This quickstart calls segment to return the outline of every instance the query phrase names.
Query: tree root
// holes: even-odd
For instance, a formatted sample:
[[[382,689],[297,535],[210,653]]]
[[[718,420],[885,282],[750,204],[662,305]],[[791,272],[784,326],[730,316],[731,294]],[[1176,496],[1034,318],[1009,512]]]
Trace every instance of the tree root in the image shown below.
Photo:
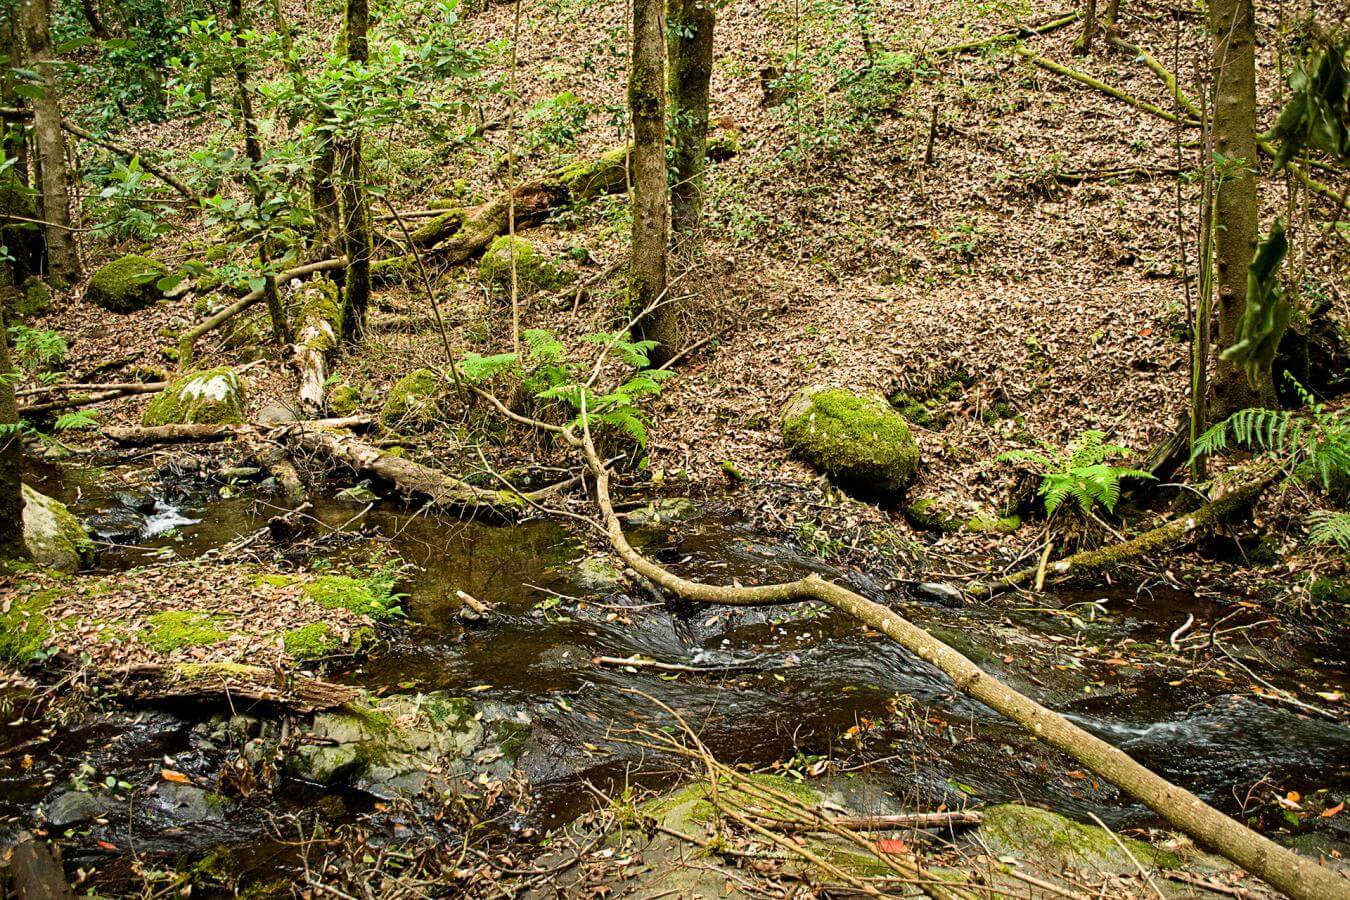
[[[1047,565],[1044,571],[1053,578],[1060,579],[1105,571],[1142,556],[1173,548],[1186,542],[1199,533],[1213,527],[1235,512],[1252,503],[1276,478],[1277,472],[1269,469],[1257,477],[1241,484],[1209,502],[1193,513],[1173,520],[1126,541],[1102,548],[1080,552]],[[966,592],[976,597],[987,597],[1000,592],[1033,584],[1042,567],[1032,566],[989,583],[975,586]]]

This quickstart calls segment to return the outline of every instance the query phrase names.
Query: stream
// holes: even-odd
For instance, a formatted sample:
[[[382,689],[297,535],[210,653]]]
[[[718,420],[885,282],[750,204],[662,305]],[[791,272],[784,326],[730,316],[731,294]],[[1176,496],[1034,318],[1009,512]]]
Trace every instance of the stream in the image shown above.
[[[802,774],[831,757],[829,772],[875,810],[960,808],[1013,799],[1118,827],[1157,825],[1157,817],[954,689],[944,676],[895,645],[827,607],[750,609],[676,608],[606,583],[573,532],[554,521],[534,520],[508,527],[412,514],[398,504],[316,497],[314,515],[327,526],[381,535],[385,548],[415,566],[402,585],[408,621],[380,654],[329,673],[329,678],[385,693],[449,690],[527,713],[533,724],[521,761],[533,801],[528,812],[503,827],[552,827],[589,810],[596,801],[581,785],[669,784],[671,763],[620,739],[635,722],[668,727],[671,719],[638,691],[682,711],[718,758]],[[893,574],[840,571],[794,544],[756,533],[729,498],[693,504],[677,522],[638,524],[634,542],[683,575],[721,582],[783,580],[816,571],[890,604],[991,671],[1231,814],[1272,816],[1270,794],[1350,791],[1350,728],[1253,695],[1240,670],[1215,663],[1199,676],[1167,659],[1150,657],[1191,612],[1207,624],[1227,614],[1183,591],[1118,587],[1046,595],[1037,608],[1008,605],[949,607],[890,584]],[[113,781],[122,805],[69,842],[67,866],[129,867],[132,855],[173,863],[228,846],[261,878],[284,870],[294,850],[276,837],[272,821],[288,812],[312,815],[333,826],[374,810],[372,798],[287,781],[262,804],[237,804],[229,814],[184,819],[144,792],[166,760],[191,768],[202,714],[174,708],[103,711],[59,728],[53,740],[28,748],[40,727],[24,718],[25,698],[0,695],[8,724],[0,737],[0,842],[42,821],[36,807],[76,780]],[[190,559],[260,528],[278,509],[245,487],[192,486],[190,463],[142,485],[129,465],[52,467],[35,482],[115,540],[99,552],[97,569],[117,571],[170,556]],[[1228,649],[1276,686],[1306,692],[1350,689],[1345,648],[1290,646],[1276,633],[1254,629],[1236,635]],[[695,676],[597,665],[592,658],[636,655],[668,662],[748,669]],[[1350,813],[1301,824],[1295,842],[1344,847],[1350,839]],[[494,607],[499,616],[488,626],[468,627],[456,617],[461,590]]]

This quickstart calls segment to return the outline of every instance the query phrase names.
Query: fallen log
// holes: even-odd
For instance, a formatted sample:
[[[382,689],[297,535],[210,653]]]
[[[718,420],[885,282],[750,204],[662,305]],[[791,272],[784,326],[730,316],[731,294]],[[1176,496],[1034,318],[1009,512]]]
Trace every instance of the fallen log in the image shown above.
[[[933,813],[918,813],[866,816],[831,816],[828,825],[864,832],[915,829],[945,829],[951,827],[971,827],[980,825],[983,821],[983,813],[976,811],[953,811]],[[780,830],[806,832],[826,830],[828,826],[824,823],[774,821],[774,826]]]
[[[509,515],[520,511],[526,504],[526,496],[509,490],[493,490],[477,487],[443,472],[386,452],[351,435],[316,427],[300,426],[286,429],[285,435],[295,447],[324,458],[328,461],[392,486],[405,498],[424,502],[429,508],[455,510],[485,510]]]
[[[1056,580],[1108,570],[1128,561],[1149,554],[1173,549],[1213,526],[1255,501],[1277,477],[1277,471],[1267,470],[1210,501],[1194,512],[1168,522],[1126,541],[1098,549],[1083,551],[1044,566],[1046,574]],[[1032,566],[985,584],[974,586],[966,591],[974,597],[984,597],[1033,583],[1042,567]]]
[[[990,675],[965,656],[885,606],[814,574],[795,581],[757,586],[710,585],[684,579],[644,556],[629,544],[609,494],[609,470],[597,452],[585,421],[584,394],[581,438],[569,436],[570,443],[579,443],[595,481],[595,498],[611,546],[626,564],[670,594],[689,601],[728,606],[778,605],[809,601],[823,602],[878,631],[948,676],[959,690],[1028,730],[1032,735],[1073,758],[1145,805],[1196,841],[1297,900],[1343,900],[1350,895],[1350,879],[1277,844],[1213,808],[1192,793],[1165,780],[1122,751]]]
[[[370,416],[358,415],[348,417],[320,419],[299,423],[284,423],[280,425],[265,425],[253,423],[239,424],[171,424],[159,426],[111,426],[103,429],[102,434],[117,443],[127,446],[148,446],[167,443],[208,442],[226,440],[290,428],[300,425],[315,428],[359,428],[371,424]]]
[[[276,480],[283,496],[287,501],[296,502],[304,500],[307,494],[304,484],[295,465],[291,460],[283,447],[269,440],[249,441],[251,455],[260,467]]]
[[[14,889],[18,900],[74,900],[75,895],[68,883],[58,851],[53,845],[25,833],[20,838],[11,855],[10,864]]]
[[[135,394],[161,392],[168,386],[168,382],[148,382],[119,385],[109,390],[93,393],[80,397],[71,397],[20,406],[18,410],[20,416],[29,416],[54,411],[91,405]]]
[[[233,304],[218,312],[192,328],[182,333],[179,339],[179,365],[184,368],[190,363],[195,343],[199,338],[222,325],[238,314],[246,310],[265,298],[266,287],[246,294]],[[346,267],[346,258],[339,257],[310,263],[284,271],[276,276],[276,282],[283,283],[295,279],[303,278],[316,272],[338,270]]]
[[[139,664],[114,670],[108,674],[129,681],[130,693],[139,698],[158,701],[163,700],[209,699],[236,704],[241,700],[272,705],[301,714],[309,714],[342,706],[358,698],[361,694],[356,688],[294,673],[289,673],[236,663],[182,663],[177,665]]]

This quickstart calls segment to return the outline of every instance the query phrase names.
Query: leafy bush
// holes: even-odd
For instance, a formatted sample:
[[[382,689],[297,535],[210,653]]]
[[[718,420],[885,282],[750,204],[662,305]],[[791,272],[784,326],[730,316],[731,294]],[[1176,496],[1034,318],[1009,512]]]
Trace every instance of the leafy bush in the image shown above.
[[[37,376],[59,370],[64,365],[68,352],[68,346],[63,336],[55,331],[19,325],[9,327],[13,360],[22,369],[30,375]]]
[[[1130,456],[1129,448],[1105,443],[1106,433],[1089,429],[1053,456],[1032,450],[1011,451],[998,456],[999,461],[1031,463],[1038,468],[1042,480],[1038,492],[1042,496],[1046,515],[1054,515],[1066,500],[1074,500],[1086,515],[1098,504],[1109,512],[1113,512],[1120,495],[1120,482],[1127,477],[1153,479],[1151,474],[1137,469],[1107,464],[1109,458]]]

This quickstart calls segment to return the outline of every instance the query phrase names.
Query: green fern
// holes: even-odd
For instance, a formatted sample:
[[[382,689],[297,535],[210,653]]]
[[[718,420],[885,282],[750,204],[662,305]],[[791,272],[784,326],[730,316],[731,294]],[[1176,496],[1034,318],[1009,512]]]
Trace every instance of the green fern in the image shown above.
[[[1042,499],[1047,516],[1053,516],[1068,500],[1076,503],[1086,515],[1099,504],[1108,512],[1113,512],[1120,497],[1121,481],[1127,477],[1152,479],[1152,474],[1137,469],[1107,464],[1108,459],[1131,455],[1128,448],[1106,443],[1106,434],[1095,429],[1084,432],[1066,448],[1053,456],[1033,450],[1010,451],[999,456],[999,461],[1030,463],[1039,470],[1041,482],[1038,492]]]
[[[1310,541],[1315,545],[1335,544],[1343,551],[1350,552],[1350,512],[1337,512],[1325,510],[1318,510],[1309,515]]]
[[[1295,387],[1306,403],[1306,411],[1250,409],[1240,411],[1211,427],[1194,442],[1192,458],[1219,454],[1231,448],[1240,448],[1262,453],[1277,459],[1296,479],[1315,481],[1324,490],[1330,490],[1338,480],[1350,477],[1350,412],[1345,408],[1330,412],[1296,382]]]
[[[53,426],[55,431],[87,430],[98,427],[99,423],[97,410],[78,409],[64,413],[57,418]]]
[[[517,356],[513,353],[497,354],[485,357],[475,353],[466,353],[459,363],[459,371],[464,380],[471,384],[481,383],[507,371],[514,369],[517,365]]]

